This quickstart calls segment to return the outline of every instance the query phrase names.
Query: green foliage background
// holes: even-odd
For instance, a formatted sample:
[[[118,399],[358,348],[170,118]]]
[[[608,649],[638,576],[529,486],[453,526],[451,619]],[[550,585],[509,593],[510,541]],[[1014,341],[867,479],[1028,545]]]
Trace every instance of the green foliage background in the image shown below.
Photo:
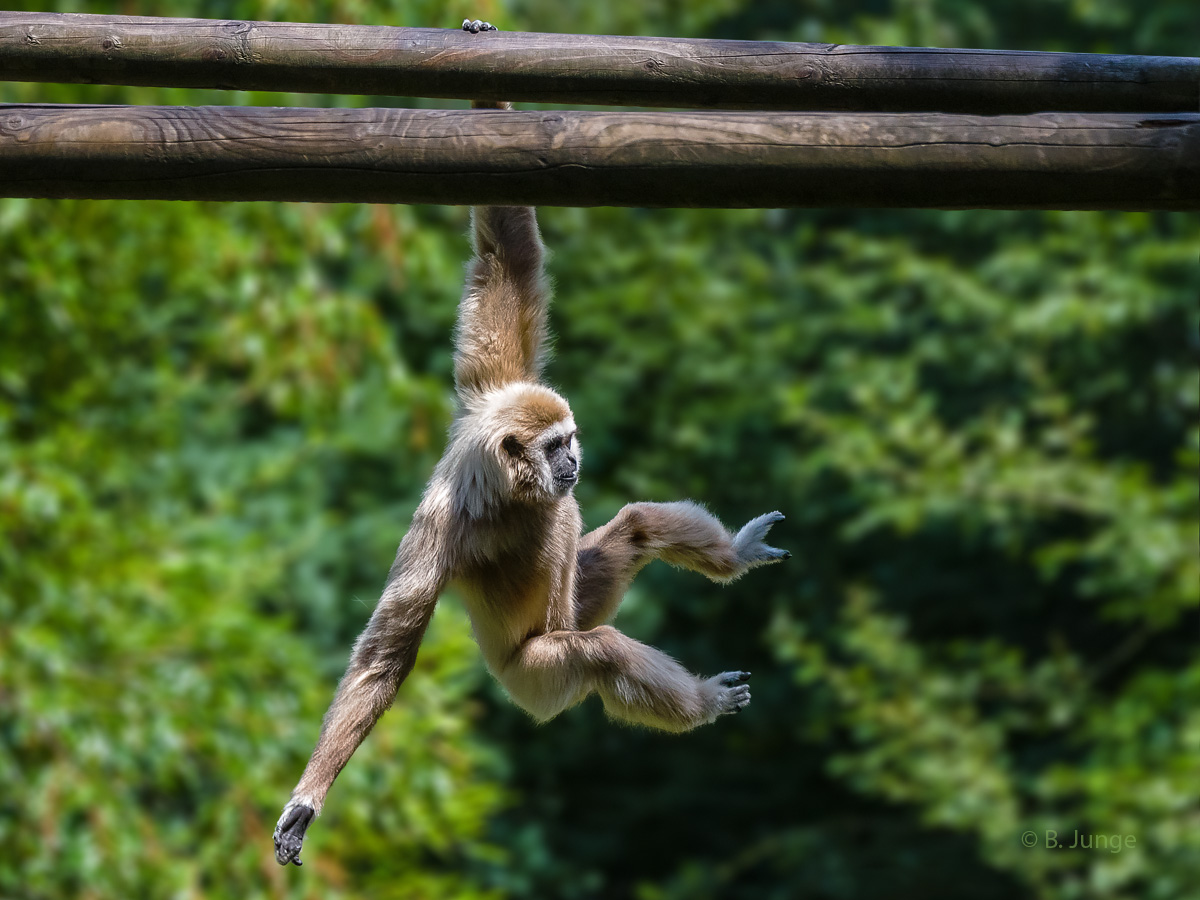
[[[450,334],[467,246],[464,208],[4,200],[0,214],[0,897],[416,897],[863,898],[878,897],[1185,898],[1200,884],[1200,720],[1197,376],[1200,221],[1184,215],[980,212],[542,210],[559,295],[552,379],[571,400],[584,433],[585,475],[578,492],[590,528],[632,499],[701,498],[731,526],[774,507],[789,515],[775,535],[795,558],[726,588],[655,566],[634,585],[619,624],[700,669],[752,668],[756,702],[745,714],[680,739],[609,726],[594,701],[536,729],[486,680],[458,603],[442,603],[413,677],[337,784],[297,871],[274,865],[269,831],[312,746],[319,720],[442,444],[451,408]],[[483,16],[507,29],[1190,54],[1200,20],[1192,2],[1044,0],[985,5],[955,0],[561,4],[535,0],[471,3],[138,2],[57,2],[55,10],[422,25]],[[0,85],[3,101],[348,104],[395,101],[81,86]],[[1045,830],[1133,837],[1121,851],[1046,849]]]

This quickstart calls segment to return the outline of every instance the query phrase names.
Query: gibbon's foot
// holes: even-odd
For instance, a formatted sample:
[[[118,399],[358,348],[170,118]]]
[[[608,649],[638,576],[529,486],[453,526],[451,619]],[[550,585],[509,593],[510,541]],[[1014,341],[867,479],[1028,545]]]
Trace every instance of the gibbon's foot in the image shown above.
[[[734,547],[740,561],[746,568],[783,561],[790,558],[790,552],[769,546],[763,541],[772,526],[785,518],[781,512],[773,511],[753,519],[744,526],[734,538]]]
[[[707,680],[709,684],[716,687],[716,716],[736,713],[748,706],[751,700],[750,687],[744,683],[750,676],[751,672],[735,671],[722,673]]]
[[[462,25],[462,30],[474,34],[482,32],[498,31],[497,27],[485,21],[464,19]]]
[[[285,807],[273,834],[276,861],[285,867],[290,861],[299,866],[303,865],[299,856],[306,831],[315,816],[315,811],[306,804],[289,802]]]

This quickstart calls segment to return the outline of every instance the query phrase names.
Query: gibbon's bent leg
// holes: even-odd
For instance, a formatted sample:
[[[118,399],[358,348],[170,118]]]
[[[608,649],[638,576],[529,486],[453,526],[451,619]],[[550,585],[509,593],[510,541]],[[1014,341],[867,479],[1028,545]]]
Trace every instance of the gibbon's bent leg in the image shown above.
[[[736,535],[729,533],[717,518],[690,500],[672,503],[635,503],[625,506],[612,521],[582,537],[577,555],[576,594],[576,627],[587,630],[611,619],[638,571],[654,559],[698,572],[715,581],[724,582],[735,580],[751,568],[788,559],[791,553],[767,545],[764,541],[771,527],[784,518],[779,511],[768,513],[749,521]]]
[[[539,721],[547,721],[595,691],[600,695],[610,718],[677,733],[714,721],[718,716],[737,712],[750,703],[749,672],[727,672],[708,678],[695,677],[665,653],[628,637],[606,624],[586,631],[555,631],[527,639],[501,673],[501,680],[515,701]]]
[[[415,664],[418,648],[430,621],[439,594],[444,586],[445,563],[439,558],[439,542],[419,509],[412,527],[400,545],[383,596],[354,646],[349,664],[322,724],[316,747],[277,824],[273,837],[277,863],[302,865],[299,855],[307,828],[320,811],[329,788],[349,759],[394,699],[399,687]]]

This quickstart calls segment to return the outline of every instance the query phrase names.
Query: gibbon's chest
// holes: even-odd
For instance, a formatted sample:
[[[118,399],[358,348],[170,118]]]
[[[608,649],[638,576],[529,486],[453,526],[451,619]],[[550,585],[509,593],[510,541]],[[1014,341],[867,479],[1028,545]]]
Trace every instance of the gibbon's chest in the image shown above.
[[[552,610],[561,607],[562,603],[554,587],[561,579],[547,567],[536,565],[530,559],[514,556],[483,562],[464,571],[455,584],[464,601],[476,640],[490,668],[501,667],[519,645],[531,635],[543,633],[551,629]]]
[[[504,659],[530,635],[567,627],[570,621],[577,537],[569,528],[564,532],[536,522],[512,522],[507,529],[492,527],[482,529],[467,540],[475,552],[463,561],[454,583],[463,598],[478,642],[488,661]]]
[[[513,506],[492,517],[465,521],[457,537],[458,572],[463,576],[507,583],[535,579],[538,573],[549,572],[552,576],[565,568],[573,569],[582,524],[572,497],[569,501],[548,509]]]
[[[479,610],[481,616],[515,622],[527,630],[541,622],[558,618],[549,612],[570,604],[575,562],[575,548],[528,545],[478,559],[462,568],[456,580],[461,593],[469,599],[469,606]]]

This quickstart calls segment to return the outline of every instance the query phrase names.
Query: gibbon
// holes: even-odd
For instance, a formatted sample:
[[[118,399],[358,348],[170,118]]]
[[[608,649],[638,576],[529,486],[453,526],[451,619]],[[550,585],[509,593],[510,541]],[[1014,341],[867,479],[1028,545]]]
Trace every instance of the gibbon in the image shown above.
[[[475,253],[459,308],[453,368],[460,405],[446,447],[397,552],[378,606],[355,644],[347,670],[323,722],[316,747],[274,831],[276,860],[297,865],[306,829],[321,808],[331,784],[394,697],[412,667],[439,594],[451,583],[463,598],[486,665],[518,705],[542,723],[597,692],[610,718],[672,732],[683,732],[745,708],[750,701],[747,672],[731,671],[706,678],[694,676],[663,652],[632,639],[607,624],[636,574],[654,558],[701,573],[716,582],[731,582],[753,567],[786,559],[791,554],[764,544],[768,530],[784,517],[776,511],[755,518],[734,535],[695,502],[635,503],[625,506],[611,522],[585,535],[573,489],[579,476],[581,457],[576,426],[568,402],[541,381],[549,296],[535,211],[529,207],[476,207],[472,212]],[[508,109],[508,103],[476,103],[479,108]]]

